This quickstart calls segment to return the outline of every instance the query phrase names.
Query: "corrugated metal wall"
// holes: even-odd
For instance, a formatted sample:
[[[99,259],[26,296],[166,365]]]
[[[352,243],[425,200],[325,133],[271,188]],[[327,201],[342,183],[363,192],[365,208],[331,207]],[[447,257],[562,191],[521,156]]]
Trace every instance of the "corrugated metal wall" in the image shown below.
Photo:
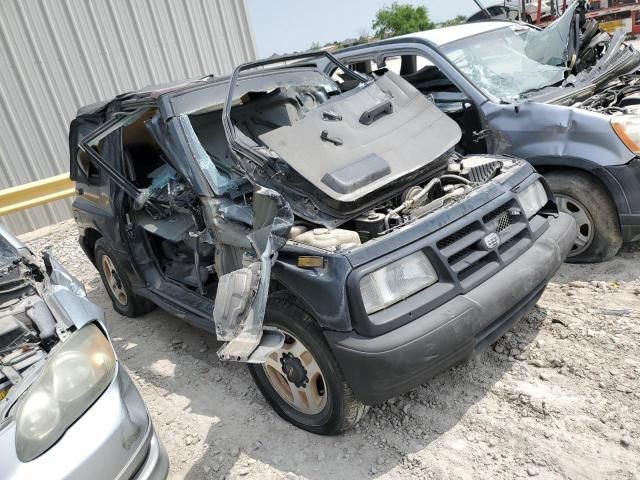
[[[0,0],[0,189],[29,182],[68,171],[68,125],[80,106],[148,85],[204,75],[230,72],[236,64],[256,58],[253,34],[248,19],[244,0]],[[70,201],[66,200],[0,218],[14,233],[23,233],[70,217]]]

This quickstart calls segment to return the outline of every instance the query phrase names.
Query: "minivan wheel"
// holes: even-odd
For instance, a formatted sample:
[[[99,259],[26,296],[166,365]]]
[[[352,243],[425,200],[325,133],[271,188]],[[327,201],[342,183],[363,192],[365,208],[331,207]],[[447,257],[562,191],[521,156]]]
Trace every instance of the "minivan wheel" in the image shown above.
[[[585,173],[579,172],[548,172],[545,177],[556,198],[556,202],[560,211],[571,215],[576,221],[578,233],[575,243],[568,255],[567,261],[574,263],[587,263],[604,261],[614,256],[619,250],[622,244],[622,239],[618,222],[618,214],[613,202],[605,190],[596,180]]]
[[[130,317],[137,317],[155,309],[155,305],[148,300],[135,294],[126,275],[123,274],[123,270],[116,258],[107,246],[107,242],[102,238],[97,240],[94,248],[96,265],[103,283],[108,294],[112,301],[114,309],[122,315]]]
[[[282,348],[270,355],[264,364],[248,364],[249,371],[261,392],[274,409],[282,418],[303,429],[313,433],[329,435],[337,434],[354,426],[367,411],[367,407],[355,398],[350,386],[345,381],[334,357],[325,341],[321,331],[314,319],[298,306],[293,298],[277,295],[269,299],[264,324],[283,332],[285,336],[285,342]]]

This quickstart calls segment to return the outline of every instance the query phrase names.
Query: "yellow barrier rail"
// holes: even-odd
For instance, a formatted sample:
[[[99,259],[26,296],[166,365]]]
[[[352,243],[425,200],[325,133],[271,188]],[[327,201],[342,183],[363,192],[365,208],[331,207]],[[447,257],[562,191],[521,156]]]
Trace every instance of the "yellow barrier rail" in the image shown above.
[[[0,191],[0,216],[18,212],[26,209],[69,197],[75,194],[75,183],[69,179],[69,173],[65,173],[56,176],[5,189]]]

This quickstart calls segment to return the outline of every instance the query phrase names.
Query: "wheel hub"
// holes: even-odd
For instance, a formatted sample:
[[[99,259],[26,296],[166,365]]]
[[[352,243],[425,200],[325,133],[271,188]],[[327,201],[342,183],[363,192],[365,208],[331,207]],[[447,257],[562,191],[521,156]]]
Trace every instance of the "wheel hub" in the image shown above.
[[[576,199],[565,195],[556,193],[556,201],[559,211],[566,213],[572,216],[576,222],[578,230],[577,236],[574,245],[568,255],[570,257],[576,256],[587,250],[593,241],[594,235],[594,223],[590,213],[584,205]]]
[[[306,370],[303,365],[300,359],[291,354],[293,353],[285,352],[280,359],[282,366],[282,370],[288,381],[292,383],[299,388],[304,388],[309,381]]]
[[[107,255],[104,255],[102,259],[102,264],[107,286],[115,297],[118,303],[126,307],[128,300],[127,295],[124,289],[124,287],[112,261]]]
[[[282,347],[268,356],[263,366],[268,381],[279,397],[300,413],[310,415],[315,415],[321,412],[327,406],[328,396],[323,375],[318,363],[307,347],[298,339],[288,331],[279,329],[285,336],[285,341]]]

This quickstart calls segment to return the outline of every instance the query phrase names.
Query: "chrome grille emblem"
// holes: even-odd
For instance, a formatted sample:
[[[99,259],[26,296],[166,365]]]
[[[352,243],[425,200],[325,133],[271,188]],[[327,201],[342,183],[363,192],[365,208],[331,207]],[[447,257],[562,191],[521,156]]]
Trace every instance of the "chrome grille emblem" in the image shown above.
[[[501,240],[498,234],[494,233],[489,234],[483,238],[483,243],[485,248],[488,250],[494,249],[500,246],[501,242]]]

